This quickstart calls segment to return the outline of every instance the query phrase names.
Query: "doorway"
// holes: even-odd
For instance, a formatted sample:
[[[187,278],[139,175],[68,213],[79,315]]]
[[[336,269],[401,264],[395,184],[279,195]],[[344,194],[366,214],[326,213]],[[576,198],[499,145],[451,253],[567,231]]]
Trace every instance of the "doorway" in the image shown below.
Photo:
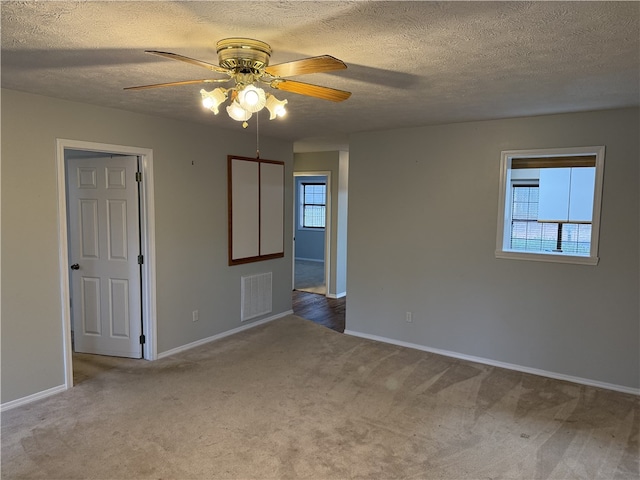
[[[302,172],[294,174],[294,233],[293,290],[317,294],[326,296],[329,291],[330,271],[330,250],[329,235],[331,223],[330,218],[330,172]]]
[[[60,250],[60,274],[65,361],[65,389],[73,386],[73,356],[72,317],[76,326],[73,335],[77,343],[80,335],[84,343],[83,350],[92,353],[143,358],[149,360],[156,359],[155,239],[153,188],[153,161],[151,149],[57,139],[57,150],[59,238]],[[124,190],[132,181],[140,184],[133,187],[133,196],[127,208],[124,200],[95,197],[100,187]],[[107,249],[111,265],[102,265],[91,274],[91,247]],[[93,214],[101,203],[107,206],[105,211],[111,222],[98,229]],[[71,191],[85,181],[89,191],[95,186],[90,196]],[[81,208],[68,204],[67,186],[77,201],[81,197]],[[114,268],[117,272],[102,279],[100,272]],[[133,243],[115,241],[125,237],[133,237]],[[84,267],[88,275],[72,277]],[[122,307],[130,302],[137,304],[131,309]],[[74,257],[79,249],[84,249],[81,256]],[[106,324],[102,323],[101,317],[108,318]]]

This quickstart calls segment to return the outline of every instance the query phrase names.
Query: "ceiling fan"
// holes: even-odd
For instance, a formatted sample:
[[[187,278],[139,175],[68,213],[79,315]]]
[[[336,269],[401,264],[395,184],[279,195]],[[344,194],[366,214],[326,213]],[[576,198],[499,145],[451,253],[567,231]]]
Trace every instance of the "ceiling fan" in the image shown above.
[[[209,92],[203,89],[200,90],[204,106],[217,114],[220,105],[228,99],[232,100],[226,110],[234,120],[242,121],[246,129],[246,121],[255,113],[266,107],[270,113],[270,119],[283,116],[286,112],[284,106],[288,100],[280,100],[255,84],[263,84],[273,89],[338,102],[344,101],[350,97],[350,92],[289,79],[285,77],[347,69],[346,63],[329,55],[311,57],[269,66],[269,61],[272,51],[271,47],[265,42],[253,39],[236,37],[220,40],[216,46],[219,61],[219,65],[214,64],[173,53],[150,50],[144,52],[202,67],[227,77],[220,78],[192,80],[128,87],[124,90],[136,90],[197,84],[234,82],[230,88],[219,87]]]

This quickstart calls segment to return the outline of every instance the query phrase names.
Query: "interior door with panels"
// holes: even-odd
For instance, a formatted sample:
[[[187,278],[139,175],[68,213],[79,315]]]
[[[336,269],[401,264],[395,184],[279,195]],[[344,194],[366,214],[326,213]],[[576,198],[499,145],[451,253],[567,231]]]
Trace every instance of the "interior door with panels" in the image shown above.
[[[74,337],[74,350],[78,352],[136,358],[142,358],[141,334],[141,307],[140,270],[138,259],[140,249],[137,171],[137,156],[115,156],[83,159],[69,158],[67,163],[68,227],[72,318]]]

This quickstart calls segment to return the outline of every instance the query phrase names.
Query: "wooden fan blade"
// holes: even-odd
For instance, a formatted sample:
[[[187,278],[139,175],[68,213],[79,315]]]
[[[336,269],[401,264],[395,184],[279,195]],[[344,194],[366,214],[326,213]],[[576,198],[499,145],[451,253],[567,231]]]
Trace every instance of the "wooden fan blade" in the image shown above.
[[[230,79],[202,79],[200,80],[192,80],[172,82],[139,86],[129,87],[125,87],[124,90],[139,90],[155,88],[168,87],[177,86],[198,84],[205,83],[217,83],[226,82]]]
[[[318,98],[338,102],[344,101],[350,97],[351,93],[346,91],[290,80],[282,79],[278,79],[271,82],[270,86],[273,88],[285,91]]]
[[[264,70],[267,74],[278,77],[286,77],[305,74],[317,73],[345,69],[348,67],[344,62],[329,55],[323,55],[269,66]]]
[[[156,55],[171,59],[180,61],[208,69],[208,70],[220,73],[228,73],[229,70],[220,66],[174,53],[158,51],[146,50],[145,53]]]

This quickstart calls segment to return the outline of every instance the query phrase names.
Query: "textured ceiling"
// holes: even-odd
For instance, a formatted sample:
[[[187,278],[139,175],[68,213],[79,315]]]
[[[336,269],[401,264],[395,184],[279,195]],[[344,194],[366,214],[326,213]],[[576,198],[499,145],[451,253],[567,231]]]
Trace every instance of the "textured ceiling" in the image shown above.
[[[348,133],[413,126],[633,106],[640,104],[640,2],[214,2],[210,1],[76,2],[1,2],[2,87],[54,97],[234,129],[242,128],[223,111],[217,117],[199,107],[199,85],[126,92],[122,87],[209,77],[206,69],[142,53],[146,49],[164,50],[216,63],[215,43],[225,37],[244,36],[262,40],[273,46],[272,64],[328,53],[347,63],[347,71],[301,76],[294,79],[351,91],[354,95],[342,104],[281,92],[277,96],[289,99],[286,119],[260,122],[261,134],[295,141],[297,151],[345,147]]]

